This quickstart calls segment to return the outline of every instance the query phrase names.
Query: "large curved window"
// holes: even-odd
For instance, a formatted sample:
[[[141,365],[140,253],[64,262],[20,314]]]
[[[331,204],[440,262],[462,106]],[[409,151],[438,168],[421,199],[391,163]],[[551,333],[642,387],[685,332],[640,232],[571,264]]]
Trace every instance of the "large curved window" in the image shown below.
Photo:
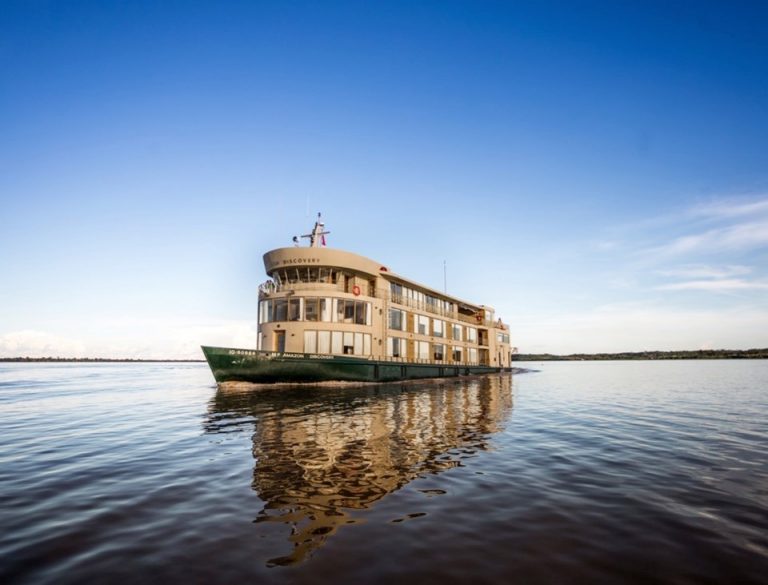
[[[343,323],[371,326],[372,322],[372,311],[370,302],[348,299],[337,299],[318,297],[311,297],[301,298],[291,297],[279,299],[261,301],[259,311],[259,323],[265,323],[279,321],[315,321]]]
[[[342,273],[341,271],[328,267],[307,266],[286,267],[273,271],[270,275],[278,285],[282,285],[298,283],[319,283],[334,284]]]

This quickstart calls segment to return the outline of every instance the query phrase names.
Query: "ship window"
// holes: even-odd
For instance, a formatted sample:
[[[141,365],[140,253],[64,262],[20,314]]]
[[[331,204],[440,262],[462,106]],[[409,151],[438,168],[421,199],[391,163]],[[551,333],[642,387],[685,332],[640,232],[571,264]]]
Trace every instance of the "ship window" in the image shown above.
[[[390,283],[390,289],[392,301],[398,303],[402,303],[403,289],[402,285],[395,283]]]
[[[433,319],[433,335],[437,337],[444,337],[444,322],[441,320]]]
[[[444,358],[444,344],[433,344],[433,357],[435,361],[442,361]]]
[[[363,354],[366,355],[370,355],[371,353],[371,335],[369,334],[363,334]]]
[[[341,354],[342,352],[343,339],[342,332],[338,331],[332,332],[331,345],[331,354]]]
[[[390,309],[389,316],[389,328],[397,330],[403,330],[403,318],[404,312],[400,310],[396,309]]]
[[[313,330],[311,331],[304,331],[304,353],[317,353],[317,332]]]
[[[357,324],[364,325],[368,324],[369,319],[367,313],[368,313],[369,303],[362,301],[355,301],[355,323]]]
[[[301,316],[301,299],[297,298],[289,299],[288,314],[288,320],[293,321],[298,321]]]
[[[354,332],[343,332],[343,349],[342,353],[346,355],[351,355],[354,351]]]
[[[462,360],[462,348],[454,345],[453,350],[453,361],[456,362],[461,362]]]
[[[331,336],[331,331],[318,331],[317,349],[317,353],[324,354],[330,354]]]
[[[353,320],[345,321],[346,310],[347,312],[346,305],[349,303],[343,299],[338,299],[335,301],[337,310],[335,321],[340,323],[349,322]],[[354,313],[354,305],[352,305],[352,316]]]
[[[354,333],[354,355],[364,355],[363,351],[364,347],[363,338],[363,333]]]
[[[344,312],[343,323],[354,323],[355,305],[355,301],[346,300],[344,303]]]
[[[388,340],[388,356],[393,357],[404,357],[405,351],[405,341],[407,340],[395,337],[389,337]]]
[[[454,340],[461,341],[462,339],[462,327],[458,325],[453,325],[452,328],[452,336]]]
[[[477,329],[472,327],[468,327],[466,328],[467,340],[469,342],[476,343],[477,341]]]
[[[469,362],[472,363],[477,363],[478,359],[478,353],[476,348],[469,348],[468,352],[469,354]]]
[[[429,343],[422,341],[418,341],[415,343],[417,354],[418,359],[425,360],[429,360]]]
[[[274,321],[283,321],[287,320],[287,308],[288,304],[285,299],[279,299],[275,300],[274,307]]]
[[[318,298],[304,298],[305,312],[305,317],[304,317],[306,321],[318,321]]]
[[[331,308],[330,310],[331,303],[331,299],[321,298],[319,301],[319,307],[320,317],[323,322],[331,322]]]
[[[424,335],[428,334],[429,321],[428,317],[421,315],[417,315],[417,333]]]
[[[271,300],[266,301],[262,301],[260,305],[260,310],[259,323],[265,323],[272,321],[272,314],[273,304]]]

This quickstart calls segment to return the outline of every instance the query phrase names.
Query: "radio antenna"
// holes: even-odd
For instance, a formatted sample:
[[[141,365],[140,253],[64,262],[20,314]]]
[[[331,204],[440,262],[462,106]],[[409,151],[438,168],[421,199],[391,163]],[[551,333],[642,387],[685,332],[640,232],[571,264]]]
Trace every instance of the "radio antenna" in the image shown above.
[[[445,259],[444,262],[444,291],[447,295],[447,264]]]

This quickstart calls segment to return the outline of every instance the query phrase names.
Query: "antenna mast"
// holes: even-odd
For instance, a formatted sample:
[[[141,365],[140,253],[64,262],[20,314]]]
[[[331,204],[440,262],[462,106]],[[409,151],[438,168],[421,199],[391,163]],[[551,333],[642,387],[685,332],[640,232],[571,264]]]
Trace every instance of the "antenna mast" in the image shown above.
[[[308,238],[310,241],[310,247],[322,247],[326,245],[325,236],[332,233],[324,230],[324,224],[321,220],[321,213],[318,212],[316,221],[312,233],[300,236],[303,238]]]

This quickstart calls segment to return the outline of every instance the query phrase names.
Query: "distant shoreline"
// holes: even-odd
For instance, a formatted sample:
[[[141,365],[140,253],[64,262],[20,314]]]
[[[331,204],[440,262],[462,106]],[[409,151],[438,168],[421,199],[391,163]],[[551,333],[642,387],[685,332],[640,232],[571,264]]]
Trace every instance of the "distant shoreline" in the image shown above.
[[[768,359],[768,348],[761,349],[737,350],[703,350],[681,351],[657,351],[581,354],[556,355],[552,354],[517,354],[513,356],[513,362],[520,361],[601,361],[624,360],[682,360],[701,359],[705,360],[718,359]]]
[[[0,358],[0,362],[13,362],[17,363],[32,362],[65,362],[92,363],[96,362],[101,363],[105,362],[110,363],[164,363],[168,362],[179,363],[186,363],[205,362],[205,359],[143,359],[121,358],[72,358],[50,357],[14,357],[10,358]]]
[[[768,348],[761,349],[735,350],[722,349],[718,350],[658,351],[584,354],[586,353],[561,355],[551,354],[515,354],[512,362],[527,361],[601,361],[624,360],[655,360],[728,359],[768,359]],[[23,363],[28,362],[56,362],[91,363],[204,363],[205,359],[144,359],[122,358],[72,358],[50,357],[13,357],[9,358],[0,358],[0,363],[5,362]]]

